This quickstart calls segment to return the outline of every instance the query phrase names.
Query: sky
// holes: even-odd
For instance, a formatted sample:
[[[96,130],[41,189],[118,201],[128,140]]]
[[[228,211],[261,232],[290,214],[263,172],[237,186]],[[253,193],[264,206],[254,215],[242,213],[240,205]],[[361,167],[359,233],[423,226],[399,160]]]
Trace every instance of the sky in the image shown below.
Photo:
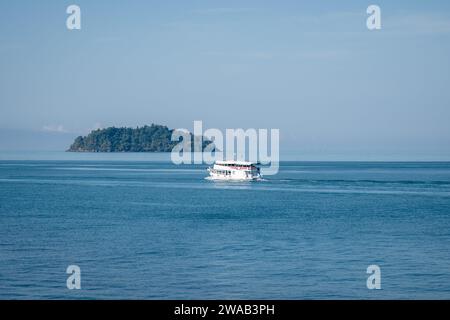
[[[412,160],[427,159],[450,160],[450,1],[349,1],[242,1],[98,1],[30,1],[0,1],[0,150],[29,149],[64,150],[75,136],[87,134],[92,129],[113,126],[140,126],[153,123],[166,125],[170,128],[192,128],[194,120],[202,120],[204,128],[280,128],[280,149],[285,152],[315,155],[322,161],[339,155],[348,159],[370,157]],[[66,7],[76,3],[81,9],[81,30],[68,30]],[[381,30],[367,30],[367,6],[375,4],[381,8]]]

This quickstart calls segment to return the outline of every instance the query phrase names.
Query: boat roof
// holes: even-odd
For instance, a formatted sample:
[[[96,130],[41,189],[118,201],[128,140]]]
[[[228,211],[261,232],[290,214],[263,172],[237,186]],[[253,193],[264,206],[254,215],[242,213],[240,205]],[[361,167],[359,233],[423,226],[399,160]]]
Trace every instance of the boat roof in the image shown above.
[[[216,164],[220,165],[227,164],[241,165],[243,166],[258,165],[259,163],[260,162],[255,162],[241,161],[229,160],[225,160],[223,161],[216,161]]]

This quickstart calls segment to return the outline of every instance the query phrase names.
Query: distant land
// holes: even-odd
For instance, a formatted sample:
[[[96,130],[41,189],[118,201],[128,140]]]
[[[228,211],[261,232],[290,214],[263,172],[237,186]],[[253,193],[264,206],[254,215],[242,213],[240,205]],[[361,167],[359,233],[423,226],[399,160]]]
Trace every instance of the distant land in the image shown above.
[[[70,152],[171,152],[173,148],[180,141],[171,141],[171,137],[174,130],[162,125],[153,124],[149,126],[147,125],[140,127],[133,128],[123,127],[110,127],[103,129],[94,130],[86,136],[78,136],[67,151]],[[202,150],[213,142],[206,138],[196,136],[195,140],[203,139],[202,146]],[[193,142],[195,137],[191,134],[191,151],[194,150]]]

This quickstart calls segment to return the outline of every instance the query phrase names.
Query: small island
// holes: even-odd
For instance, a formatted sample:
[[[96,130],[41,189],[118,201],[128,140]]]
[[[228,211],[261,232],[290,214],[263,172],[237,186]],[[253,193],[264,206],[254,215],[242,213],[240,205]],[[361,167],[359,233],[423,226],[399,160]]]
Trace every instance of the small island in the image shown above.
[[[140,127],[133,128],[123,127],[112,127],[94,130],[86,136],[78,136],[67,151],[70,152],[171,152],[173,148],[180,142],[170,140],[175,129],[170,129],[162,125],[153,124],[149,126],[147,125]],[[195,137],[191,134],[191,141],[202,139],[202,151],[207,146],[213,142],[204,137]],[[194,151],[194,143],[191,143],[191,151]]]

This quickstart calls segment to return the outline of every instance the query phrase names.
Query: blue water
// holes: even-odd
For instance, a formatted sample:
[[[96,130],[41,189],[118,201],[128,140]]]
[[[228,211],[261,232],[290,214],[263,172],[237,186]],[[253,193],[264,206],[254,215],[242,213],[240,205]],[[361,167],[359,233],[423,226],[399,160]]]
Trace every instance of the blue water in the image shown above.
[[[450,299],[450,163],[281,162],[281,172],[260,182],[216,182],[205,180],[205,166],[176,166],[167,161],[142,159],[127,161],[126,154],[118,158],[92,158],[85,154],[83,160],[0,160],[0,299],[120,298],[169,299],[290,299],[369,298],[380,299],[397,298]],[[81,267],[81,290],[68,290],[66,286],[66,267],[72,263]],[[381,290],[368,290],[366,269],[372,263],[381,267]]]

